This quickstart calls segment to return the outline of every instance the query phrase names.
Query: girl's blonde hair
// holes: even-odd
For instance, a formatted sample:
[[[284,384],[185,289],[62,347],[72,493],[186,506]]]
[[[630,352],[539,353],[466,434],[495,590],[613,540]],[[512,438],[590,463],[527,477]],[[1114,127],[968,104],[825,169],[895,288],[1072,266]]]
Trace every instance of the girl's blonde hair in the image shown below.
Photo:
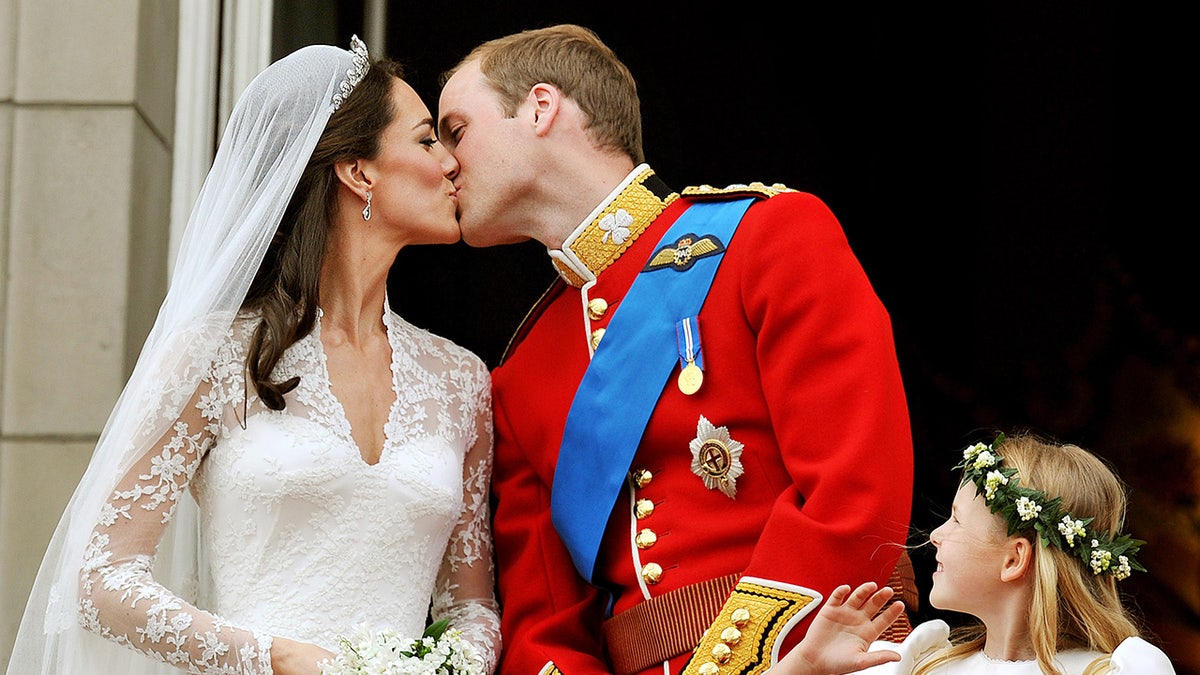
[[[1030,636],[1040,669],[1046,675],[1063,675],[1053,662],[1057,652],[1073,648],[1082,648],[1110,654],[1124,639],[1140,635],[1139,627],[1121,601],[1116,578],[1110,574],[1094,575],[1081,559],[1052,546],[1043,545],[1036,531],[1030,530],[1012,535],[1027,538],[1033,545],[1034,592],[1030,612]],[[1090,528],[1114,538],[1123,528],[1127,502],[1126,487],[1107,463],[1078,445],[1056,443],[1030,433],[1007,435],[999,449],[1006,464],[1017,469],[1021,484],[1061,498],[1063,510],[1081,518],[1093,517]],[[977,622],[952,631],[950,647],[936,653],[916,668],[913,675],[924,675],[940,664],[959,659],[983,648],[987,629]],[[1083,675],[1098,675],[1111,671],[1107,656],[1090,663]]]

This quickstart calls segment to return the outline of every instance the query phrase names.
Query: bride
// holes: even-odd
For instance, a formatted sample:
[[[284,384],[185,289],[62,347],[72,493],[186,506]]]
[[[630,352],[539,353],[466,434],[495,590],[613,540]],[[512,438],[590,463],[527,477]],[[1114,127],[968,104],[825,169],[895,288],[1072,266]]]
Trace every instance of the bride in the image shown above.
[[[465,349],[408,323],[389,308],[385,290],[389,268],[404,245],[455,242],[459,239],[453,178],[459,167],[435,136],[430,113],[393,61],[372,59],[356,37],[350,51],[323,45],[302,48],[268,67],[251,83],[236,106],[185,233],[170,289],[134,370],[48,548],[19,630],[8,674],[149,673],[154,672],[315,674],[344,636],[363,626],[418,637],[429,620],[447,619],[480,654],[480,671],[492,672],[500,646],[488,506],[492,440],[489,375],[482,361]]]

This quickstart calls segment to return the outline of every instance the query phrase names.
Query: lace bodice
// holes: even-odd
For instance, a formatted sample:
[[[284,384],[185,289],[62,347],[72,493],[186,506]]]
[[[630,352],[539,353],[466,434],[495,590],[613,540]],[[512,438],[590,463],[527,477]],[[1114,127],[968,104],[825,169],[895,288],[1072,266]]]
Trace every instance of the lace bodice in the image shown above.
[[[319,327],[287,351],[273,375],[277,381],[300,376],[283,412],[266,409],[243,376],[251,317],[243,317],[223,342],[210,371],[164,440],[136,464],[110,499],[87,552],[81,588],[81,622],[91,631],[194,673],[271,673],[269,651],[273,635],[305,640],[336,651],[336,638],[362,624],[419,636],[431,611],[434,619],[446,618],[484,653],[490,672],[499,648],[498,615],[492,592],[492,550],[487,499],[491,464],[490,381],[485,366],[474,354],[384,311],[392,353],[392,382],[396,397],[385,430],[385,442],[379,463],[368,465],[354,442],[347,417],[330,387]],[[194,605],[156,582],[151,571],[158,539],[189,486],[200,510],[201,567],[199,588],[207,589]]]

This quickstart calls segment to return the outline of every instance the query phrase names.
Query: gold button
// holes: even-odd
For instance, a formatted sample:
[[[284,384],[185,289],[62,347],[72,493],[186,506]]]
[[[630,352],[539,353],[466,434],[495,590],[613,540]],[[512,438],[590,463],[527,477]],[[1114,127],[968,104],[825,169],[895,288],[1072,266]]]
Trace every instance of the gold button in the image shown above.
[[[591,337],[590,342],[593,350],[597,348],[607,329],[599,328],[591,332]]]
[[[742,628],[748,623],[751,617],[749,610],[746,608],[738,608],[732,612],[731,619],[735,626]]]
[[[732,649],[727,645],[723,643],[717,643],[712,650],[712,654],[716,661],[722,664],[728,663],[731,659],[732,655]]]
[[[587,306],[587,313],[589,318],[594,321],[603,318],[608,309],[608,304],[606,300],[602,298],[594,298],[589,300]]]
[[[716,675],[719,671],[719,667],[714,663],[710,661],[704,663],[699,666],[698,671],[699,675]]]
[[[641,576],[646,583],[651,585],[659,583],[662,577],[663,572],[662,568],[659,564],[652,562],[643,565],[641,572]]]
[[[643,519],[649,517],[653,513],[655,506],[652,500],[646,499],[638,499],[635,505],[635,514],[637,519]]]
[[[653,478],[653,474],[647,469],[639,469],[634,472],[633,479],[638,488],[643,488],[651,482]]]
[[[736,628],[731,626],[724,629],[721,633],[720,637],[721,641],[730,646],[736,645],[741,640],[741,632]]]
[[[647,549],[651,547],[656,543],[657,537],[656,533],[647,528],[638,532],[635,538],[635,544],[640,549]]]

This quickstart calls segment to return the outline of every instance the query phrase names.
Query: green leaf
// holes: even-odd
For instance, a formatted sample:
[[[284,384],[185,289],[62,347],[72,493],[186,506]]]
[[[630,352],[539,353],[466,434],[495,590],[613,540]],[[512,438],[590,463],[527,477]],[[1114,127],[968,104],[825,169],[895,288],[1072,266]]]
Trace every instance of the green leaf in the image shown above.
[[[442,636],[449,626],[449,622],[448,619],[442,619],[427,626],[423,634],[423,637],[430,637],[436,640],[440,640]]]

